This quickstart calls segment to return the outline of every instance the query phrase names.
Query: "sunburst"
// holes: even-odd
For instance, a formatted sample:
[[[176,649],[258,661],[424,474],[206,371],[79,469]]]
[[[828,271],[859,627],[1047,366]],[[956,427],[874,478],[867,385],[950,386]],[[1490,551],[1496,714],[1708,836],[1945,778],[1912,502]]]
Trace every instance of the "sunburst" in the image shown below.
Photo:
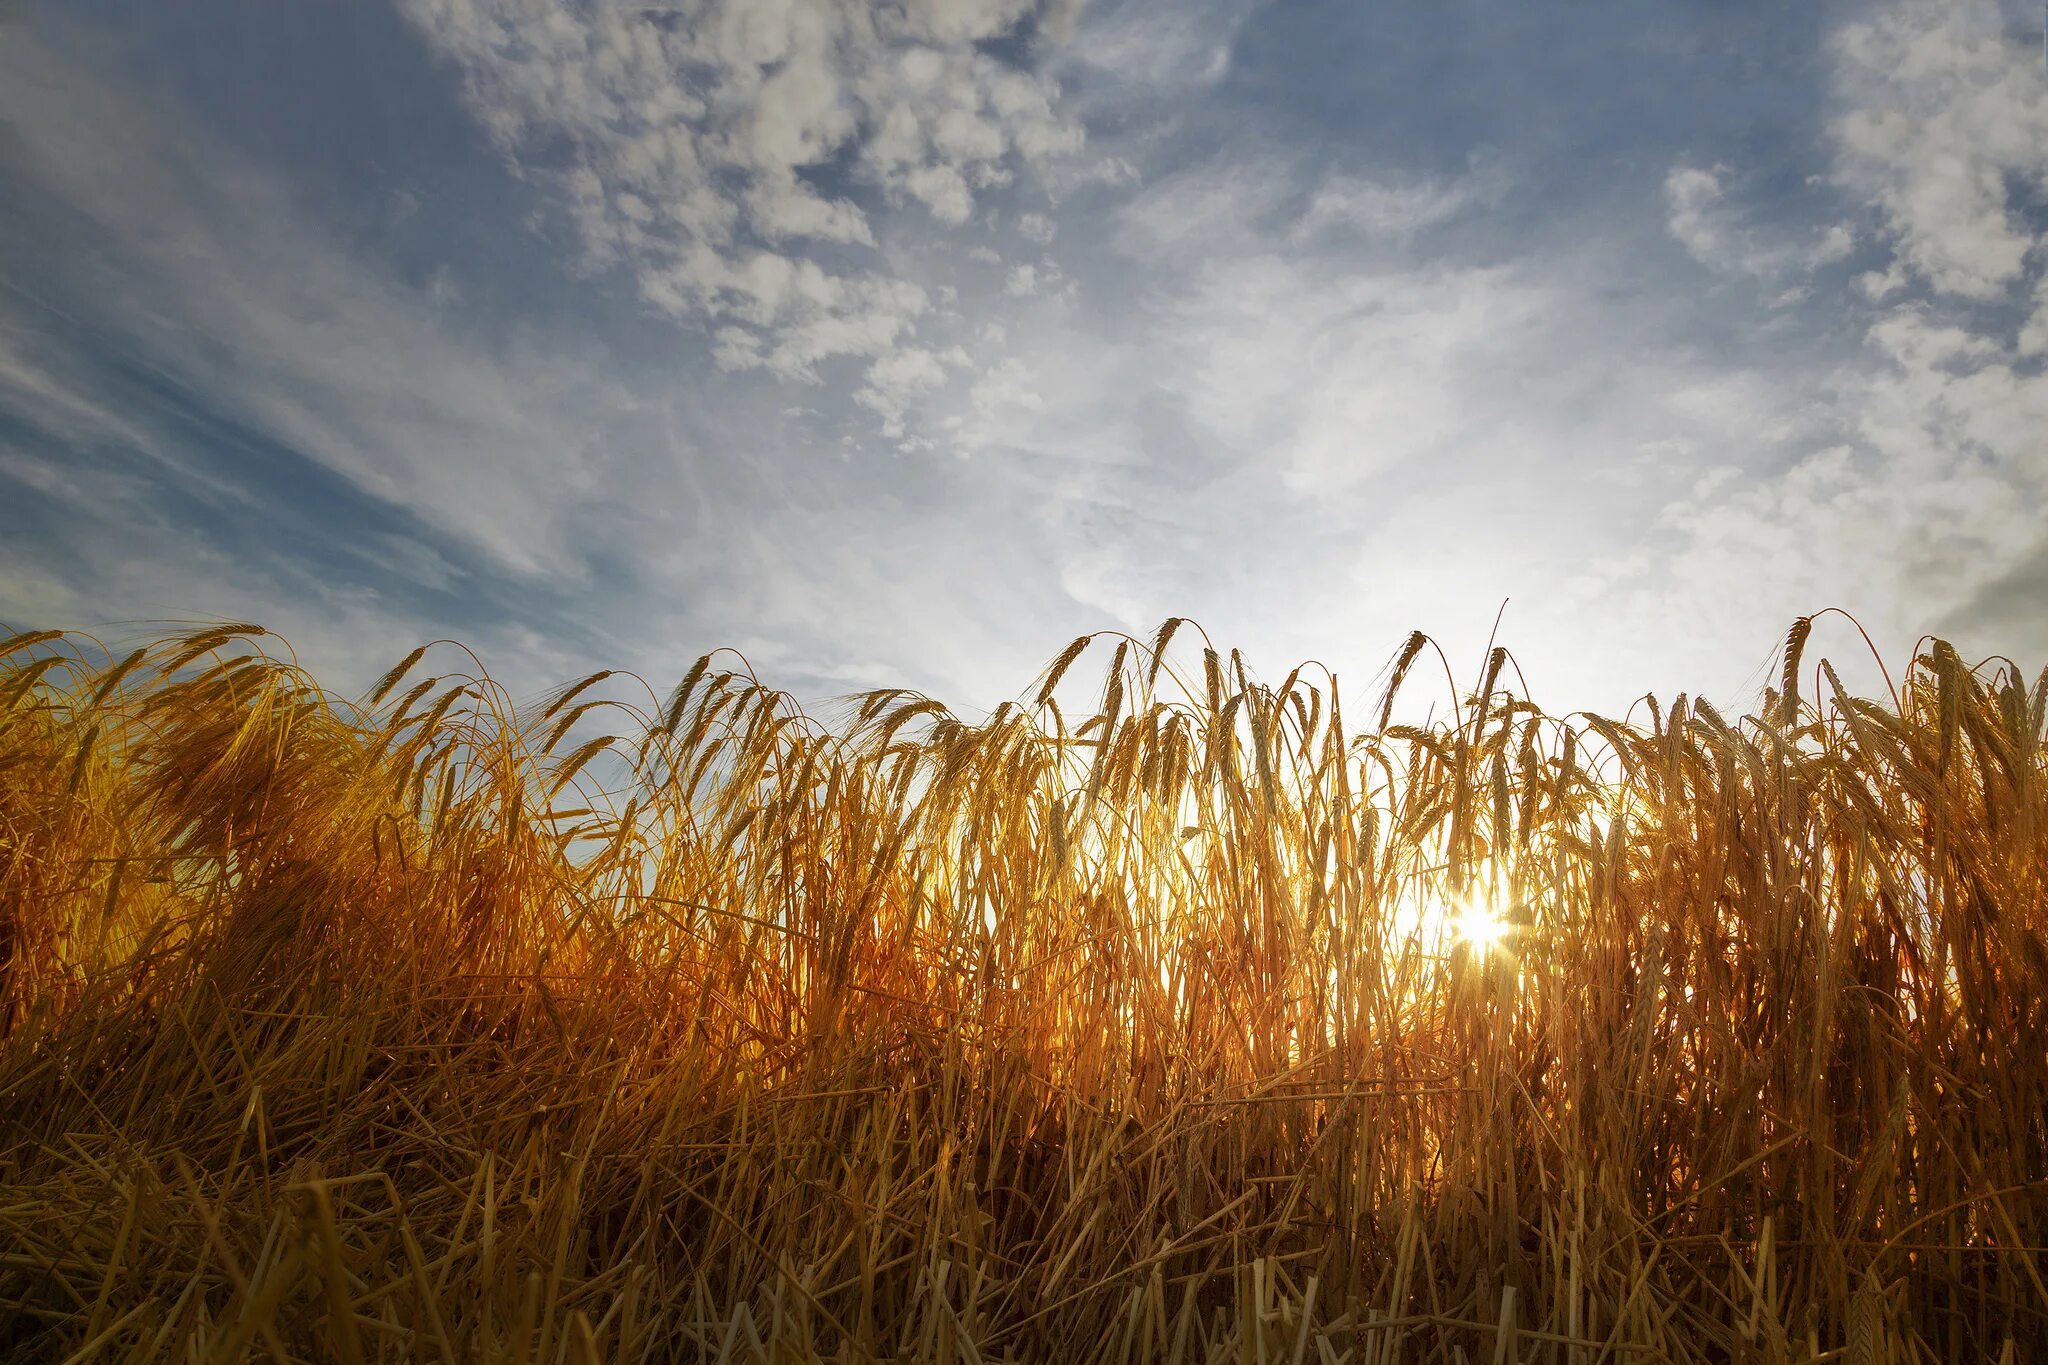
[[[1452,931],[1456,941],[1469,946],[1483,959],[1497,949],[1505,949],[1516,927],[1491,901],[1481,896],[1472,896],[1458,906],[1452,921]]]

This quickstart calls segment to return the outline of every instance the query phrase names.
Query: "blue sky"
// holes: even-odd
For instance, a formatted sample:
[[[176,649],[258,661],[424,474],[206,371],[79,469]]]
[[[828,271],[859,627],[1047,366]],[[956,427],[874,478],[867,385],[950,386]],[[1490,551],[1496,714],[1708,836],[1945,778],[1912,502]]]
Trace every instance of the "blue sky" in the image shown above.
[[[2048,92],[2038,12],[1994,3],[1583,5],[850,0],[26,3],[0,18],[0,624],[96,627],[225,616],[267,623],[338,684],[361,683],[420,640],[457,636],[518,687],[616,665],[662,677],[717,644],[743,648],[764,676],[812,696],[898,683],[978,706],[1011,694],[1075,633],[1191,616],[1273,676],[1311,656],[1364,685],[1417,626],[1475,663],[1496,618],[1541,701],[1615,708],[1647,688],[1743,700],[1793,615],[1847,607],[1895,661],[1925,631],[2038,668],[2048,649]],[[1820,638],[1845,659],[1854,635],[1837,621]]]

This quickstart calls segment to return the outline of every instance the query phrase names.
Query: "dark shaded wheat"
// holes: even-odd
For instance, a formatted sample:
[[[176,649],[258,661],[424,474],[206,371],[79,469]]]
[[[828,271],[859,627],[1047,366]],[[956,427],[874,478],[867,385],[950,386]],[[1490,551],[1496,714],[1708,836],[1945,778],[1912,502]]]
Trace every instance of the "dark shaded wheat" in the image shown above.
[[[21,1359],[997,1360],[1266,1362],[2023,1359],[2048,1348],[2048,976],[2043,723],[2048,687],[1931,646],[1890,699],[1802,695],[1796,625],[1779,694],[1743,721],[1683,699],[1641,724],[1550,717],[1498,686],[1504,653],[1448,724],[1405,727],[1346,733],[1334,680],[1302,669],[1271,689],[1209,647],[1196,683],[1163,658],[1181,622],[1146,643],[1118,637],[1096,710],[1070,723],[1054,696],[1090,641],[1069,647],[1022,704],[975,724],[911,693],[872,693],[834,730],[712,657],[663,701],[619,702],[595,674],[521,712],[453,646],[414,653],[358,705],[333,698],[239,627],[164,642],[118,660],[51,632],[7,642],[0,691],[0,1343]],[[1441,906],[1479,899],[1511,928],[1498,952],[1443,939]],[[1395,688],[1427,642],[1400,650]]]

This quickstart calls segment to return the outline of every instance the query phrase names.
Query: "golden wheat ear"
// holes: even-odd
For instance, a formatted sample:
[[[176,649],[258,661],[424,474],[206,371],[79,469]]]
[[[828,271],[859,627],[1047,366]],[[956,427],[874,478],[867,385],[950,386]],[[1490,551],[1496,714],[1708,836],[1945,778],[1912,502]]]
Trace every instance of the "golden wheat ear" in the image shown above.
[[[1270,687],[1203,634],[1202,679],[1156,694],[1165,652],[1187,623],[1172,617],[1147,641],[1120,635],[1095,693],[1069,684],[1087,635],[981,723],[900,687],[843,699],[828,725],[713,653],[638,711],[589,673],[516,708],[481,666],[422,677],[425,646],[348,704],[229,627],[208,626],[114,657],[89,637],[27,631],[0,646],[0,1351],[17,1358],[569,1360],[1226,1362],[2031,1359],[2048,1305],[2041,1274],[2048,906],[2048,687],[1930,640],[1888,696],[1855,697],[1825,658],[1802,695],[1812,617],[1794,624],[1763,705],[1728,716],[1685,691],[1613,717],[1541,712],[1497,645],[1446,717],[1392,724],[1393,702],[1429,637],[1402,642],[1369,735],[1344,735],[1342,688],[1304,664]]]
[[[1803,616],[1796,620],[1790,628],[1783,645],[1783,663],[1779,693],[1779,715],[1781,724],[1789,725],[1796,722],[1799,707],[1800,665],[1803,651],[1812,629],[1812,618]]]

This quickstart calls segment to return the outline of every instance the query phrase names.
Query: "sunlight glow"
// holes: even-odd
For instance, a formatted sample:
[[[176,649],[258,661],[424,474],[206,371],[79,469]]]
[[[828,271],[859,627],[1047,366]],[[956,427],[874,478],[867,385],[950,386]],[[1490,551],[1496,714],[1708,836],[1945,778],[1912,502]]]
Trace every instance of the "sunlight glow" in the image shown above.
[[[1508,953],[1525,923],[1507,911],[1506,904],[1485,888],[1492,879],[1475,879],[1475,885],[1462,894],[1438,893],[1419,881],[1411,884],[1394,901],[1388,923],[1389,945],[1415,944],[1425,952],[1442,952],[1459,945],[1469,945],[1479,959],[1490,957],[1496,948]]]
[[[1497,946],[1504,946],[1515,926],[1486,900],[1475,897],[1467,900],[1458,908],[1451,925],[1457,941],[1472,946],[1482,960]]]

